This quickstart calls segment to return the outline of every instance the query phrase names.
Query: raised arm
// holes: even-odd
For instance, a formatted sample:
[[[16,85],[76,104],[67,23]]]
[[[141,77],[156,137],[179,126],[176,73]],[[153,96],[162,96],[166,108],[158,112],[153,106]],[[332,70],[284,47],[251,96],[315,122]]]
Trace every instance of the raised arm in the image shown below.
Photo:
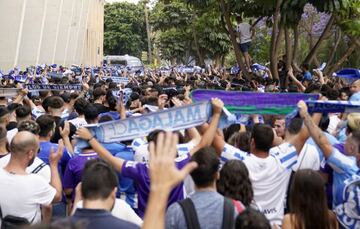
[[[300,114],[301,118],[303,118],[305,126],[306,126],[309,132],[311,137],[314,139],[315,143],[319,146],[323,153],[325,158],[329,158],[333,150],[333,148],[331,144],[315,122],[314,121],[309,114],[307,110],[307,107],[304,101],[300,101],[298,104]]]
[[[50,185],[55,188],[56,192],[56,193],[52,202],[52,203],[56,203],[61,201],[62,195],[62,185],[58,169],[58,164],[63,154],[64,145],[62,141],[63,140],[59,140],[58,148],[56,153],[55,153],[53,148],[50,149],[49,166],[50,164],[51,176]]]
[[[97,140],[88,129],[84,127],[80,127],[77,131],[76,133],[77,137],[87,141],[91,146],[96,153],[103,159],[108,162],[113,166],[116,171],[121,172],[122,167],[125,160],[115,157],[98,142]]]
[[[222,110],[223,106],[224,108],[224,104],[220,99],[214,98],[216,99],[212,99],[213,114],[209,127],[204,134],[201,139],[199,144],[194,147],[190,152],[190,155],[192,155],[200,149],[211,145],[213,141],[216,134],[217,128],[220,118]]]
[[[288,141],[290,144],[294,145],[296,149],[299,155],[305,143],[310,136],[308,129],[306,126],[303,126],[298,134],[296,135]],[[322,114],[318,113],[312,115],[312,118],[309,114],[310,119],[312,119],[313,123],[317,126],[321,120]]]
[[[292,68],[290,67],[289,71],[288,72],[288,76],[293,80],[296,85],[300,90],[302,92],[304,92],[306,89],[304,85],[294,76]]]

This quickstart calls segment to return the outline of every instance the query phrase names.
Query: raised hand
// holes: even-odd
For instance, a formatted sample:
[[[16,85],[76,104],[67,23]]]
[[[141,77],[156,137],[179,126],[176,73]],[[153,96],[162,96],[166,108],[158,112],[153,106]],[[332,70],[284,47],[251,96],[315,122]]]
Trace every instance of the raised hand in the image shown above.
[[[88,141],[89,140],[92,138],[93,138],[93,134],[86,128],[84,127],[80,127],[76,132],[76,137],[83,139]]]
[[[304,119],[308,114],[307,106],[305,102],[301,100],[301,101],[298,102],[297,106],[299,110],[299,113],[300,117]]]
[[[63,129],[60,125],[59,129],[60,135],[64,138],[69,136],[70,132],[70,125],[68,121],[66,121],[65,120],[64,125]]]
[[[224,103],[222,102],[223,101],[217,98],[213,98],[211,102],[212,104],[213,112],[219,114],[221,113],[224,106]]]
[[[57,166],[59,162],[63,155],[64,148],[64,144],[62,140],[60,139],[58,142],[58,147],[56,153],[53,148],[50,149],[50,153],[49,160],[50,165],[55,166]]]

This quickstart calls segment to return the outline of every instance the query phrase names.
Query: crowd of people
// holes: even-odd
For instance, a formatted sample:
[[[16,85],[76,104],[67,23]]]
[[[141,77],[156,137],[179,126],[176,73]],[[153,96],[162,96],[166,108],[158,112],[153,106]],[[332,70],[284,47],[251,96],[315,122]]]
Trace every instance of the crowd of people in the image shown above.
[[[309,114],[304,100],[295,105],[299,110],[300,117],[292,119],[289,123],[281,115],[248,115],[248,122],[235,123],[224,129],[217,128],[225,104],[219,99],[210,97],[212,109],[211,121],[179,131],[154,130],[145,137],[120,142],[104,143],[87,127],[109,122],[117,122],[192,104],[191,93],[194,89],[215,89],[227,91],[250,91],[258,93],[291,92],[320,94],[329,100],[360,102],[360,78],[350,83],[340,79],[323,75],[319,69],[311,73],[308,66],[302,65],[303,71],[285,70],[284,62],[279,62],[280,81],[273,78],[260,69],[251,72],[251,78],[244,77],[241,71],[233,75],[230,70],[211,67],[192,73],[178,72],[175,67],[164,71],[147,69],[142,74],[108,66],[92,68],[77,66],[69,68],[54,65],[30,67],[24,71],[16,69],[2,76],[0,86],[4,93],[0,97],[0,216],[2,228],[16,228],[20,225],[29,228],[193,228],[313,229],[360,228],[360,223],[360,113],[349,113]],[[27,90],[28,85],[62,85],[81,84],[81,90]],[[19,92],[14,96],[5,93],[6,89],[15,89]],[[117,77],[127,78],[126,82],[114,82]]]

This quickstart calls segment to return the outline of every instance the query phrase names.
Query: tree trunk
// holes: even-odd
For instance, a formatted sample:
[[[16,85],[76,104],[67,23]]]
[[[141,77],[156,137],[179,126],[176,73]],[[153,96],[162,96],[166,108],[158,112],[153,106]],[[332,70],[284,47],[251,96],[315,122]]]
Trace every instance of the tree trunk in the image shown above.
[[[239,66],[246,78],[250,78],[250,76],[248,72],[247,73],[246,68],[241,56],[241,52],[237,42],[236,41],[236,36],[231,22],[230,13],[228,9],[228,5],[225,2],[225,0],[220,0],[220,5],[222,12],[222,13],[224,16],[225,21],[229,35],[230,35],[230,39],[232,43],[234,50],[236,59]]]
[[[273,16],[274,20],[274,24],[273,24],[271,41],[270,50],[270,70],[272,75],[274,79],[278,80],[279,78],[278,70],[277,65],[278,63],[277,58],[277,42],[279,35],[281,35],[279,28],[280,14],[280,8],[282,1],[283,0],[276,0],[276,5],[275,12]]]
[[[289,28],[285,27],[285,42],[286,58],[286,69],[289,70],[292,64],[292,48],[290,34]]]
[[[352,53],[358,45],[358,44],[356,43],[360,41],[360,39],[356,39],[355,41],[351,41],[351,45],[348,48],[344,53],[342,57],[333,65],[332,65],[326,73],[326,75],[331,76],[332,76],[333,73],[338,70],[341,66],[348,58]]]
[[[218,68],[221,66],[221,56],[219,55],[215,55],[215,67]]]
[[[307,63],[310,64],[315,56],[320,47],[321,44],[325,39],[327,35],[330,31],[335,19],[334,16],[331,16],[323,32],[319,38],[317,42],[314,47],[312,47],[309,53],[303,62],[303,63]]]
[[[194,43],[196,51],[196,52],[198,56],[199,63],[196,65],[201,66],[205,66],[204,58],[201,52],[198,44],[198,40],[196,32],[194,28],[192,29],[193,31],[193,35]]]
[[[299,42],[299,33],[298,24],[297,24],[293,26],[294,39],[293,50],[291,60],[292,64],[297,63],[297,58]]]
[[[335,56],[337,50],[340,43],[342,37],[341,34],[341,30],[339,29],[337,29],[337,32],[335,34],[335,40],[336,38],[334,46],[331,48],[331,52],[329,56],[329,58],[327,62],[327,65],[325,69],[325,73],[329,68],[329,66],[333,63]]]

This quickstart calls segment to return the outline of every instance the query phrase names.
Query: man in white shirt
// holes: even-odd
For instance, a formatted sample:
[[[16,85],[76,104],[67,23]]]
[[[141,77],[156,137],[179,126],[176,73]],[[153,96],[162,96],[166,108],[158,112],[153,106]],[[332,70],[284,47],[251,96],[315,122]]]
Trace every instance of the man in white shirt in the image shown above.
[[[238,16],[237,18],[237,22],[238,24],[236,28],[236,32],[238,37],[237,41],[238,41],[240,49],[243,54],[245,58],[245,62],[249,72],[250,70],[251,72],[251,67],[250,63],[251,58],[248,51],[251,45],[252,38],[255,32],[253,27],[248,23],[243,21],[241,16]]]
[[[0,168],[0,206],[3,218],[9,215],[25,218],[31,224],[39,223],[41,220],[40,205],[48,206],[52,203],[57,202],[61,200],[62,187],[57,165],[62,155],[64,145],[60,142],[57,153],[52,152],[50,158],[51,180],[50,184],[38,175],[26,173],[27,167],[33,163],[39,149],[39,142],[33,133],[25,131],[21,131],[14,136],[10,146],[11,155],[9,163],[4,168]]]
[[[272,148],[274,137],[274,131],[270,126],[263,124],[256,124],[253,128],[251,136],[250,153],[245,152],[230,145],[225,142],[222,137],[218,136],[213,140],[213,145],[218,153],[221,152],[220,159],[224,161],[235,159],[243,161],[248,169],[254,192],[254,200],[260,207],[263,213],[270,221],[272,225],[281,225],[284,214],[284,210],[286,202],[285,200],[289,181],[293,167],[297,164],[298,155],[301,151],[305,142],[309,135],[306,128],[302,128],[300,132],[290,138],[285,142],[278,146]],[[316,116],[316,123],[320,118]]]

